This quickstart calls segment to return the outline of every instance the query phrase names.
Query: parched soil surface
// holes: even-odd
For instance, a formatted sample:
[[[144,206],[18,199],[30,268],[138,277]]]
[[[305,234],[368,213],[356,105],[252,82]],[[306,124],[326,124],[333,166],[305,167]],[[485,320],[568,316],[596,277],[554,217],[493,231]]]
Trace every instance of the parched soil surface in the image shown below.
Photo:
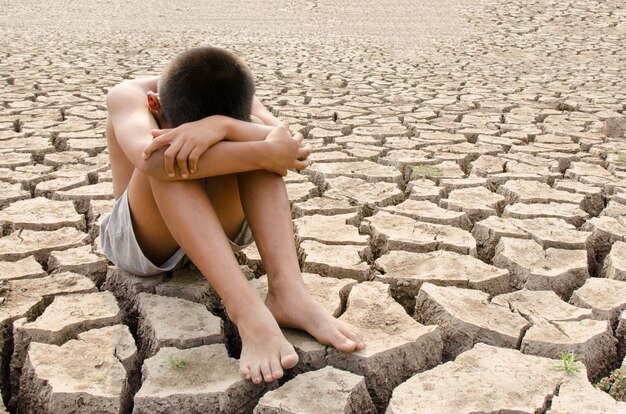
[[[590,385],[626,363],[626,11],[622,0],[395,1],[118,1],[65,2],[24,0],[3,2],[0,27],[0,387],[7,412],[18,413],[552,413],[623,413],[626,406]],[[300,363],[279,382],[256,386],[238,375],[239,338],[216,293],[192,266],[173,273],[141,278],[114,268],[102,255],[98,239],[100,221],[112,208],[113,198],[105,135],[106,91],[125,79],[157,74],[176,53],[196,45],[215,45],[232,49],[246,58],[256,77],[258,95],[273,112],[303,133],[315,150],[313,167],[285,178],[292,207],[297,246],[307,288],[334,316],[360,327],[369,347],[349,355],[325,347],[300,331],[284,331],[300,355]],[[252,245],[237,256],[251,283],[264,296],[268,285],[257,249]],[[574,355],[582,361],[565,370],[561,355]]]

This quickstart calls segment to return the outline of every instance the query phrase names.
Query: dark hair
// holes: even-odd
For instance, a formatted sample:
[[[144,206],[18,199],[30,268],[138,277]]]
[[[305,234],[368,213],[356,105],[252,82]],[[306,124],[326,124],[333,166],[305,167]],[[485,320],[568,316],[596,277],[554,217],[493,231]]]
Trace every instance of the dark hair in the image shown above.
[[[198,120],[213,115],[222,115],[246,121],[250,121],[252,102],[255,90],[253,77],[245,62],[229,51],[214,47],[202,47],[190,49],[181,53],[166,67],[160,79],[159,94],[159,101],[165,117],[173,128],[184,123]]]

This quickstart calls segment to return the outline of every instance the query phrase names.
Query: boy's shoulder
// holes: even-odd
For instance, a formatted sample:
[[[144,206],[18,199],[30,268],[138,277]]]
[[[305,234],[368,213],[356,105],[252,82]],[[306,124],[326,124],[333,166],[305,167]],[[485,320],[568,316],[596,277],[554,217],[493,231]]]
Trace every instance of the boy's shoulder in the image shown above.
[[[159,76],[151,76],[153,77],[148,77],[124,80],[109,90],[107,94],[107,99],[112,96],[125,95],[135,93],[141,93],[145,95],[146,93],[151,92],[158,93],[158,88]]]
[[[106,105],[108,113],[120,111],[125,112],[131,107],[136,106],[137,102],[144,102],[148,93],[152,92],[157,93],[159,77],[154,75],[153,77],[138,78],[121,82],[110,89],[106,96]]]

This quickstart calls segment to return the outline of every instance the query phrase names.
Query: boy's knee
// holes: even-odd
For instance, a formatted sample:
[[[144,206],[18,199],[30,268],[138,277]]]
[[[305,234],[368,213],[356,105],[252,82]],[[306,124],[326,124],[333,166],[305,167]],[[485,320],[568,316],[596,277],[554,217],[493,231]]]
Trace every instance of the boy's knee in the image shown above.
[[[263,125],[265,125],[259,118],[253,115],[251,115],[250,118],[252,123]]]

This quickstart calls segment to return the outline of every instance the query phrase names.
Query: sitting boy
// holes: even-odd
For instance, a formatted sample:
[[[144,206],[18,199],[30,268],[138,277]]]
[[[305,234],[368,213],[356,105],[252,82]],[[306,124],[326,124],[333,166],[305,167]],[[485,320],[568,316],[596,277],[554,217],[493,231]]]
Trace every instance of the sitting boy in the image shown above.
[[[173,270],[186,254],[221,297],[229,317],[238,328],[242,341],[240,369],[242,375],[256,383],[282,378],[283,370],[297,365],[298,357],[293,347],[284,337],[279,326],[305,330],[319,341],[346,352],[364,348],[363,338],[355,328],[332,317],[306,291],[301,276],[296,252],[288,197],[282,176],[290,169],[303,169],[309,165],[310,146],[304,145],[302,134],[292,134],[286,125],[270,114],[255,96],[252,75],[243,61],[226,50],[204,47],[183,52],[168,65],[160,77],[130,80],[115,86],[107,95],[108,120],[106,130],[116,203],[112,212],[102,223],[100,235],[103,249],[108,258],[120,268],[139,275],[148,275]],[[268,276],[269,290],[264,304],[245,278],[232,252],[251,242],[250,229],[260,253]]]

